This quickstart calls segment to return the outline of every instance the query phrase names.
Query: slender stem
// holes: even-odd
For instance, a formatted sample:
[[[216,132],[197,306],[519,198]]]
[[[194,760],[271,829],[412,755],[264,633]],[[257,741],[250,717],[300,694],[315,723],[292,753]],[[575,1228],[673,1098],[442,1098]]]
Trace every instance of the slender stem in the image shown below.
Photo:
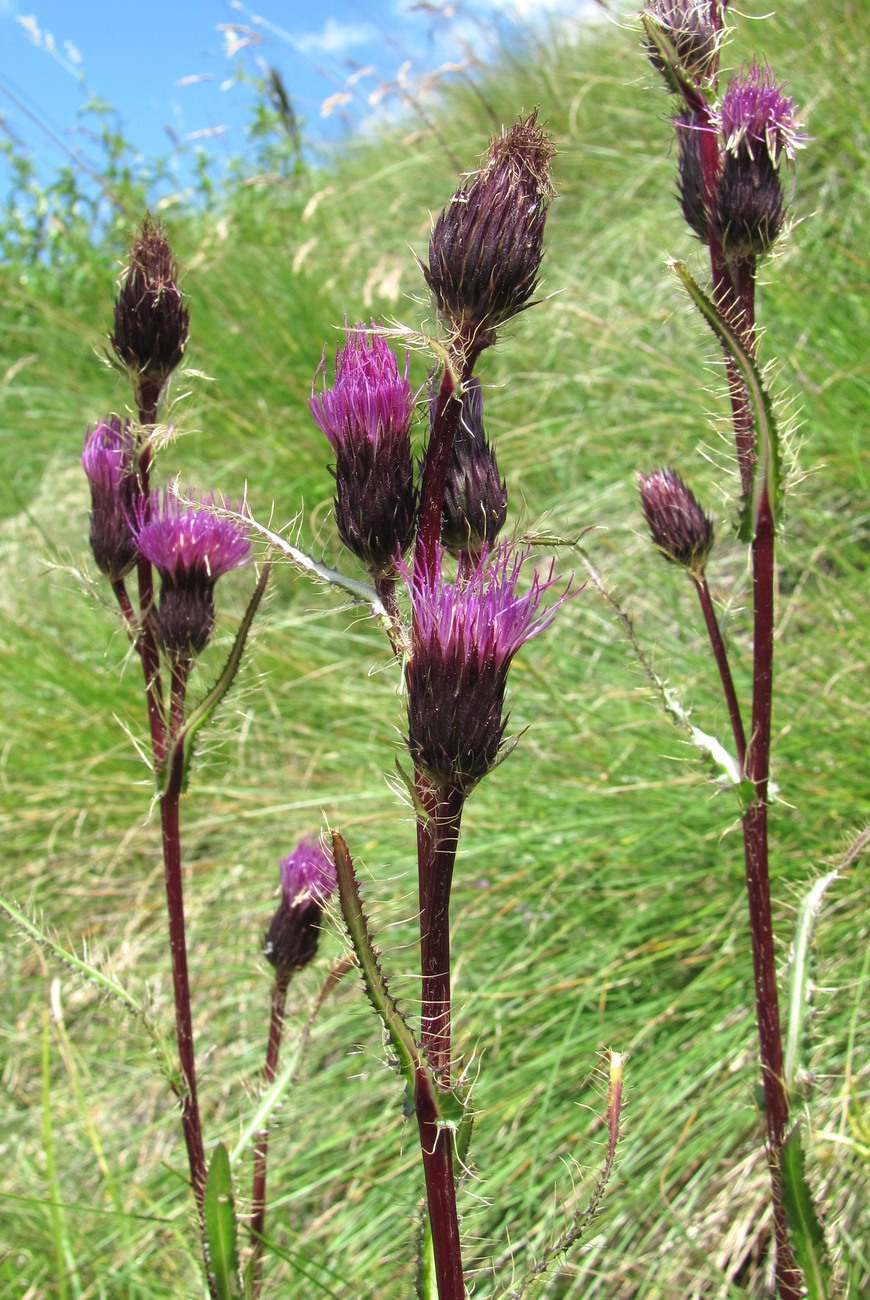
[[[167,787],[160,800],[165,875],[176,1020],[176,1031],[184,1088],[181,1099],[182,1123],[190,1166],[193,1189],[200,1215],[203,1211],[206,1168],[197,1093],[194,1042],[186,943],[180,841],[180,818],[179,813],[182,761],[182,754],[176,753],[173,758]]]
[[[387,633],[393,652],[399,657],[403,651],[399,637],[399,630],[401,626],[401,616],[396,591],[396,583],[395,572],[380,574],[374,578],[374,584],[387,615],[388,620]]]
[[[725,646],[705,575],[698,577],[692,576],[701,606],[718,669],[729,713],[741,775],[745,772],[746,748],[745,734],[738,700],[735,689]]]
[[[429,1220],[431,1228],[436,1277],[439,1300],[464,1300],[465,1294],[459,1225],[456,1203],[452,1135],[445,1129],[439,1129],[434,1116],[426,1113],[425,1108],[418,1104],[416,1109],[426,1189]]]
[[[259,1295],[261,1283],[264,1227],[266,1204],[266,1186],[269,1130],[267,1125],[258,1132],[254,1151],[254,1174],[252,1188],[252,1207],[250,1225],[252,1256],[251,1269],[252,1293],[255,1298]],[[270,1029],[263,1075],[264,1082],[267,1087],[276,1079],[284,1021],[287,992],[292,972],[286,970],[276,975],[272,988]]]

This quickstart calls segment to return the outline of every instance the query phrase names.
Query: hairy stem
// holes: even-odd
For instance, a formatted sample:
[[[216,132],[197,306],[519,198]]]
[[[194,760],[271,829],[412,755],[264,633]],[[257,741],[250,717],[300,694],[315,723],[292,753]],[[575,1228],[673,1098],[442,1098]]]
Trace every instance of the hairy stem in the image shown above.
[[[745,734],[739,705],[732,677],[726,649],[706,578],[703,574],[700,578],[692,577],[698,595],[718,669],[728,709],[741,774],[745,774],[746,748]]]
[[[266,1203],[266,1186],[269,1130],[265,1127],[258,1133],[254,1153],[254,1172],[252,1188],[252,1205],[250,1225],[252,1254],[251,1271],[253,1298],[259,1297],[261,1282],[263,1246],[262,1236],[264,1231]],[[267,1087],[276,1079],[284,1021],[287,992],[292,972],[286,971],[276,975],[272,988],[270,1029],[263,1075],[264,1082]]]

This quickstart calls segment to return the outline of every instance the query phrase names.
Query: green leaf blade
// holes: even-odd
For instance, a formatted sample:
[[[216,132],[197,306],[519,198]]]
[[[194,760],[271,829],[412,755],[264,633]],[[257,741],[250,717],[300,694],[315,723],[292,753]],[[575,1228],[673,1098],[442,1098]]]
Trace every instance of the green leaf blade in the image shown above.
[[[783,1146],[781,1165],[784,1204],[790,1240],[798,1264],[803,1273],[807,1288],[808,1300],[828,1300],[832,1293],[825,1238],[806,1180],[804,1155],[798,1126],[795,1126]]]
[[[210,1275],[216,1293],[220,1300],[240,1300],[241,1294],[236,1220],[229,1157],[226,1146],[221,1143],[215,1148],[207,1175],[204,1203],[205,1233],[209,1259]]]

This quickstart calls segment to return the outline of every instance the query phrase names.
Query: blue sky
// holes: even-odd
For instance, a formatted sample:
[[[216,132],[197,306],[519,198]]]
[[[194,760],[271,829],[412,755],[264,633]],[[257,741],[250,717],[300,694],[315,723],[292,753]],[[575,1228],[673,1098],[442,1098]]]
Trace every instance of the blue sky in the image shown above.
[[[252,75],[268,64],[278,68],[309,136],[335,138],[349,121],[387,110],[398,101],[394,90],[399,79],[416,79],[448,63],[486,56],[489,37],[500,24],[518,31],[554,13],[578,14],[590,0],[467,0],[462,7],[445,0],[415,6],[412,0],[219,0],[150,0],[146,3],[45,0],[0,0],[0,125],[25,144],[45,177],[65,160],[64,146],[97,163],[100,156],[77,114],[91,91],[119,111],[126,137],[148,156],[168,154],[173,138],[189,143],[201,142],[214,154],[232,156],[242,150],[251,94],[232,77],[239,63]]]

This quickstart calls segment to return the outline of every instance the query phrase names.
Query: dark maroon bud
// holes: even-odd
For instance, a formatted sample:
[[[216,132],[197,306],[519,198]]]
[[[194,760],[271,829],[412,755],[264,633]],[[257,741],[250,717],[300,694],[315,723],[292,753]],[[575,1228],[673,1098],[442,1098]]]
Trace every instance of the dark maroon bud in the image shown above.
[[[762,256],[770,250],[781,232],[785,218],[783,192],[778,170],[765,151],[759,151],[754,157],[742,150],[735,154],[726,152],[713,206],[713,227],[724,256],[728,261],[738,261]]]
[[[264,937],[264,954],[280,976],[286,976],[310,963],[316,955],[323,911],[336,886],[336,875],[333,860],[319,839],[307,837],[302,839],[292,853],[279,864],[281,900]]]
[[[404,374],[400,373],[395,355],[373,325],[371,333],[361,324],[347,331],[346,347],[337,349],[334,385],[316,392],[317,375],[325,368],[323,362],[315,376],[309,406],[314,417],[329,440],[336,457],[334,476],[336,481],[335,518],[341,540],[365,564],[376,579],[393,572],[396,557],[406,549],[414,536],[417,501],[410,433],[415,398],[409,381],[409,357],[406,352]]]
[[[701,80],[713,75],[717,66],[719,43],[719,36],[710,19],[710,0],[651,0],[641,12],[653,20],[673,48],[682,72],[692,80]],[[666,65],[655,45],[647,40],[645,44],[650,63],[670,82]]]
[[[245,530],[238,522],[214,513],[214,498],[206,497],[198,506],[187,506],[167,492],[156,491],[139,501],[133,523],[135,539],[140,552],[158,570],[161,580],[160,601],[153,618],[157,642],[170,658],[180,660],[193,658],[203,650],[211,636],[215,622],[214,587],[222,575],[248,562],[251,548]]]
[[[450,463],[447,474],[442,512],[441,543],[454,557],[463,552],[472,563],[476,563],[485,547],[492,548],[505,522],[507,513],[507,488],[500,475],[495,452],[486,439],[483,426],[483,400],[479,380],[474,377],[462,393],[460,419],[454,439]]]
[[[178,269],[167,241],[158,226],[146,216],[139,236],[131,251],[129,264],[115,306],[115,324],[111,340],[119,360],[130,369],[134,376],[139,404],[153,409],[165,380],[183,359],[189,331],[189,314],[184,305],[183,295],[177,285]]]
[[[714,541],[714,532],[711,520],[705,515],[699,502],[678,474],[670,469],[665,468],[654,471],[648,476],[637,476],[642,506],[653,541],[665,558],[689,570],[695,578],[702,575]]]
[[[479,170],[462,184],[436,221],[430,240],[428,265],[422,269],[450,335],[453,351],[472,359],[494,342],[498,327],[528,306],[537,286],[543,251],[543,234],[552,189],[548,167],[555,150],[538,125],[536,111],[493,140]]]
[[[111,582],[119,581],[132,569],[138,554],[131,523],[139,493],[135,439],[129,422],[113,417],[88,430],[81,460],[90,485],[92,506],[90,530],[90,544],[97,565]]]
[[[678,149],[678,186],[681,209],[687,224],[703,243],[708,243],[708,217],[705,184],[700,144],[700,133],[702,129],[692,114],[684,114],[674,120]]]

